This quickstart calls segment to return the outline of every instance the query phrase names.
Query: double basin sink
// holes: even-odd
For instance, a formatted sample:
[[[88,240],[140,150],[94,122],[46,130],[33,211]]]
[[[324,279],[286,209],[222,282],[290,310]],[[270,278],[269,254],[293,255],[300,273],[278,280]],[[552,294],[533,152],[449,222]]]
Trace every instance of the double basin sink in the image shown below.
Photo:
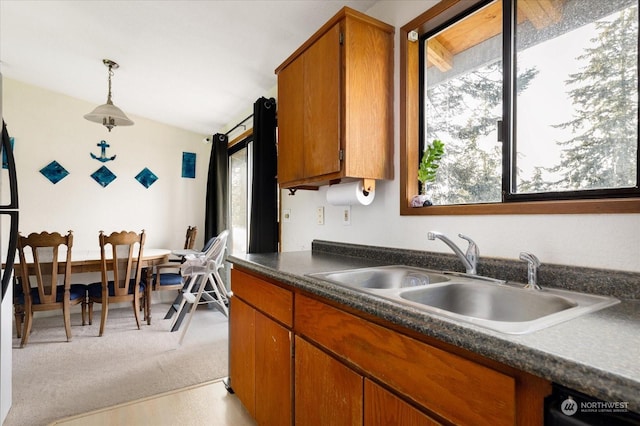
[[[437,271],[400,265],[395,265],[310,274],[310,276],[395,301],[434,314],[510,334],[523,334],[542,329],[561,322],[619,303],[618,299],[602,296],[557,289],[545,288],[541,290],[524,289],[522,284],[512,284],[486,277]]]

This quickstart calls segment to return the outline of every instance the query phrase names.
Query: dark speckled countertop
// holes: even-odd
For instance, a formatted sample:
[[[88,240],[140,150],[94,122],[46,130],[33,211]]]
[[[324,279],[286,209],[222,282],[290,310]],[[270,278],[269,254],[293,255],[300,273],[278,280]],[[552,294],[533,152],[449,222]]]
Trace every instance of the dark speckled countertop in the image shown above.
[[[403,264],[441,270],[461,270],[458,259],[453,255],[318,241],[314,241],[311,251],[259,254],[228,257],[229,262],[303,290],[340,303],[454,345],[609,402],[618,401],[627,402],[630,410],[640,412],[640,299],[640,274],[626,272],[544,265],[540,270],[539,281],[542,286],[553,284],[568,289],[612,295],[621,299],[621,303],[532,333],[519,335],[506,334],[451,320],[366,293],[307,276],[312,273],[372,266]],[[518,282],[526,282],[526,266],[521,262],[498,259],[480,259],[478,274]]]

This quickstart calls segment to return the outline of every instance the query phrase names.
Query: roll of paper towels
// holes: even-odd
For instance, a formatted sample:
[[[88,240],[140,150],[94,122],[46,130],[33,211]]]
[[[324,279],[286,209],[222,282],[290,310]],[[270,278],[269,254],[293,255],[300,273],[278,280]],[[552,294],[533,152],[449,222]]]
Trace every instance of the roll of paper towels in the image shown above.
[[[342,184],[338,184],[329,186],[326,197],[329,204],[342,206],[347,205],[353,205],[358,204],[363,205],[367,205],[371,204],[375,196],[375,191],[365,192],[363,185],[363,180],[360,181]]]

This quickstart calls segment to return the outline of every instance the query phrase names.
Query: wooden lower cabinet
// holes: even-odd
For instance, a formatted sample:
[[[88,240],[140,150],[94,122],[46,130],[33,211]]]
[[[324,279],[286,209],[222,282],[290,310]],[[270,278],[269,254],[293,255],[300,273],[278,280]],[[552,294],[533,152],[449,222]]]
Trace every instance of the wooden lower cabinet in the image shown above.
[[[292,422],[292,334],[291,327],[292,293],[253,276],[232,269],[232,289],[235,295],[231,297],[229,350],[231,386],[237,396],[254,419],[261,425],[277,425],[290,426]],[[273,318],[283,319],[284,325]]]
[[[229,322],[229,367],[232,387],[236,395],[243,403],[245,407],[252,417],[256,418],[255,405],[255,309],[253,308],[236,297],[232,297],[230,301]]]
[[[416,333],[403,332],[392,325],[369,319],[286,286],[234,269],[232,273],[232,291],[230,318],[230,372],[231,384],[239,399],[260,425],[436,425],[440,424],[473,425],[542,425],[544,399],[551,391],[550,382],[457,348],[424,338]]]
[[[544,397],[550,393],[550,383],[542,379],[488,360],[481,363],[475,361],[480,357],[470,354],[468,358],[428,344],[313,298],[296,293],[295,300],[295,323],[296,343],[300,340],[297,336],[301,336],[326,352],[347,363],[351,369],[381,384],[401,400],[412,401],[405,408],[420,407],[419,411],[445,423],[465,425],[543,425]],[[369,397],[365,399],[365,414],[370,407],[373,411],[366,420],[385,410],[366,403]],[[375,391],[370,398],[376,400]],[[296,385],[301,380],[296,375]],[[413,424],[409,422],[393,424]]]
[[[256,312],[256,342],[255,361],[256,365],[255,382],[255,418],[260,425],[291,425],[292,372],[292,332],[259,312]]]
[[[436,426],[441,424],[398,397],[389,391],[368,379],[364,379],[364,425],[369,426],[385,426],[392,425],[415,426]]]
[[[295,425],[343,425],[347,426],[363,424],[363,377],[340,362],[296,335],[295,342]]]
[[[428,426],[441,424],[370,380],[365,378],[338,360],[296,335],[295,343],[295,425],[344,425],[387,426],[392,425],[415,426]]]

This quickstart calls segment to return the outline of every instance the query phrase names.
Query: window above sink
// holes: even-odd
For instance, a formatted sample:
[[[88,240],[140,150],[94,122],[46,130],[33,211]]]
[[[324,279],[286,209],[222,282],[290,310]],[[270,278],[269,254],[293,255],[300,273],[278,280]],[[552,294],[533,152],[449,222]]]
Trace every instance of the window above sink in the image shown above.
[[[603,3],[597,0],[544,2],[511,0],[458,2],[445,0],[402,28],[403,52],[401,85],[406,103],[401,106],[401,152],[402,189],[401,213],[412,215],[451,214],[590,213],[640,212],[640,195],[638,163],[637,0],[622,0]],[[424,148],[435,139],[443,140],[445,151],[434,182],[427,184],[434,206],[410,208],[410,199],[421,190],[418,184],[418,166]],[[598,68],[598,61],[608,57],[610,64],[629,56],[632,67],[622,66],[629,76],[606,74],[612,67]],[[611,52],[614,35],[630,42],[621,54]],[[567,57],[564,49],[552,45],[568,42],[576,51]],[[545,13],[532,13],[533,6],[542,8]],[[619,124],[614,126],[606,119],[615,117]],[[534,58],[541,53],[550,63]],[[614,94],[623,87],[628,87],[621,96]],[[563,52],[561,62],[553,52]],[[629,101],[629,106],[621,106],[621,101]]]

